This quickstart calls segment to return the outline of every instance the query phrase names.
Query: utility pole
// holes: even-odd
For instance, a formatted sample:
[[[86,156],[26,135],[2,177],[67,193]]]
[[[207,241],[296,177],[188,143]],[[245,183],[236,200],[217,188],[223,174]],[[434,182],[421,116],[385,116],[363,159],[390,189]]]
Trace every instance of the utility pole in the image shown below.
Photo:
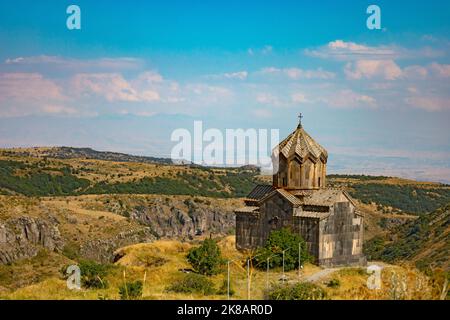
[[[230,260],[228,260],[227,263],[227,299],[230,300]]]
[[[247,261],[247,299],[250,300],[250,258],[248,258]]]
[[[282,258],[283,264],[282,262],[283,266],[282,268],[283,276],[282,274],[283,282],[285,281],[285,252],[291,249],[292,248],[288,248],[282,251]]]
[[[299,262],[298,269],[298,276],[300,279],[301,271],[301,244],[299,241],[298,254],[298,264]]]
[[[270,257],[267,258],[266,275],[266,291],[268,290],[269,276],[269,263]]]

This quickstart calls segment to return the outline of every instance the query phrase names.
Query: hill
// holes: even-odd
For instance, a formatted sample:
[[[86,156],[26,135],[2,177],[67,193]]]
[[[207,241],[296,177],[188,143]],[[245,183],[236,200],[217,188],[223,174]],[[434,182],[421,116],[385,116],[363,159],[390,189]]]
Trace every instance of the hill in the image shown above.
[[[215,292],[206,295],[198,292],[186,293],[169,292],[170,285],[184,278],[190,267],[185,257],[189,249],[198,244],[167,240],[162,240],[151,243],[144,243],[124,247],[117,251],[117,261],[113,264],[104,265],[105,274],[104,282],[108,284],[106,288],[84,288],[80,290],[69,290],[61,273],[54,268],[48,271],[47,276],[35,283],[17,288],[3,288],[0,292],[0,298],[7,299],[119,299],[119,287],[126,281],[143,280],[143,290],[141,299],[227,299],[226,291],[220,290],[227,277],[227,270],[224,264],[220,273],[209,278]],[[328,272],[326,276],[318,278],[315,283],[325,291],[328,299],[437,299],[440,292],[427,277],[415,269],[383,264],[382,290],[369,290],[366,284],[369,276],[364,268],[342,268]],[[233,235],[219,239],[218,243],[225,259],[233,259],[230,269],[231,288],[233,292],[232,299],[247,299],[247,272],[245,266],[246,256],[235,249]],[[251,268],[250,294],[252,299],[261,299],[265,297],[266,284],[272,286],[278,283],[282,272],[279,268],[270,269],[267,279],[267,272]],[[24,261],[10,266],[0,266],[0,277],[3,271],[3,280],[9,275],[2,269],[14,267],[27,272],[28,277],[33,275],[32,270],[24,270],[24,264],[38,266],[44,264],[48,267],[52,262],[62,267],[65,261],[58,261],[58,258],[47,252],[43,252],[33,260]],[[307,281],[320,271],[317,266],[306,264],[299,279],[296,269],[285,273],[290,282]]]
[[[63,147],[59,148],[0,149],[0,296],[3,287],[8,293],[15,292],[18,296],[37,297],[36,288],[48,287],[57,293],[62,283],[59,274],[60,267],[87,259],[108,264],[114,262],[114,252],[122,247],[162,239],[190,244],[208,236],[224,237],[234,232],[234,209],[242,205],[242,199],[257,184],[271,184],[271,177],[262,175],[257,168],[250,166],[235,168],[213,168],[186,164],[177,165],[155,158],[143,158],[113,153]],[[450,186],[438,183],[420,182],[392,177],[353,175],[329,175],[327,179],[329,187],[346,189],[357,202],[358,208],[365,216],[365,247],[370,258],[393,263],[413,263],[424,271],[430,266],[448,271],[448,207],[444,205],[450,202]],[[338,275],[343,282],[353,280],[362,284],[364,277],[360,272]],[[350,285],[347,292],[335,290],[334,298],[357,297],[357,293],[350,294]],[[168,297],[162,293],[151,292],[148,297],[155,298]],[[94,298],[98,293],[85,293]],[[371,293],[364,293],[369,297],[375,298]]]
[[[10,195],[19,194],[29,196],[62,196],[92,194],[161,194],[201,196],[223,198],[244,197],[258,183],[271,183],[271,176],[262,176],[258,168],[250,166],[235,168],[225,168],[205,167],[194,165],[173,165],[169,159],[133,156],[119,153],[101,152],[86,148],[55,147],[51,148],[0,149],[0,194]],[[356,175],[328,175],[328,186],[347,189],[354,198],[367,207],[386,215],[418,215],[430,212],[450,202],[450,186],[438,183],[420,182],[392,177]]]
[[[172,164],[171,160],[167,158],[162,158],[142,156],[138,156],[121,153],[105,151],[99,151],[88,148],[80,148],[68,147],[62,146],[64,147],[47,147],[25,148],[14,148],[2,150],[1,154],[6,156],[11,155],[11,156],[34,157],[62,159],[91,159],[111,161],[122,162],[136,162],[158,164]]]
[[[413,262],[419,268],[425,270],[439,268],[445,270],[450,270],[450,204],[449,204],[426,215],[422,215],[417,219],[408,222],[393,229],[388,233],[381,234],[366,242],[365,247],[365,252],[369,259],[382,260],[391,263],[397,263],[402,261]]]
[[[167,164],[168,160],[162,164],[149,161],[139,162],[130,162],[124,159],[140,161],[140,157],[121,155],[122,161],[105,160],[111,153],[89,152],[91,158],[86,158],[81,150],[87,149],[57,148],[36,148],[34,149],[14,149],[0,150],[0,194],[8,195],[45,196],[62,196],[92,194],[151,194],[192,195],[224,198],[245,196],[258,182],[259,168],[247,166],[240,168],[212,168],[190,165],[179,165]]]

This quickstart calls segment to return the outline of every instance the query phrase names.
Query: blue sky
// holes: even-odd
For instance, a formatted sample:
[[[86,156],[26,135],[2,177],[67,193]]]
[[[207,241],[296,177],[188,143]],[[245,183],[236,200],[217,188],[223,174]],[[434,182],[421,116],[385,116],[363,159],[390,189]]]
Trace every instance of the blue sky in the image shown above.
[[[69,145],[148,155],[169,156],[171,147],[170,134],[176,128],[192,128],[193,120],[203,120],[205,128],[279,128],[282,138],[296,127],[298,111],[304,114],[304,127],[330,152],[329,171],[397,175],[419,179],[450,182],[450,66],[449,61],[450,5],[448,1],[189,1],[1,1],[0,9],[0,146]],[[82,30],[66,29],[66,7],[75,3],[81,8]],[[381,30],[368,30],[366,9],[371,3],[381,7]]]

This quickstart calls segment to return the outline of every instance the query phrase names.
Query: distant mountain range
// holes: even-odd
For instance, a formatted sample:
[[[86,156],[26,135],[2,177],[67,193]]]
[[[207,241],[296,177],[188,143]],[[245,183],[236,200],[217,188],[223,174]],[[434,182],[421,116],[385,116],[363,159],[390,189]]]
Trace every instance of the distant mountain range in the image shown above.
[[[5,155],[12,154],[19,156],[37,156],[59,159],[69,159],[80,158],[101,160],[123,162],[136,162],[158,164],[172,164],[172,160],[168,158],[163,158],[143,156],[138,156],[121,153],[105,151],[99,151],[89,148],[80,148],[61,146],[63,147],[47,147],[25,148],[4,149],[2,153]]]

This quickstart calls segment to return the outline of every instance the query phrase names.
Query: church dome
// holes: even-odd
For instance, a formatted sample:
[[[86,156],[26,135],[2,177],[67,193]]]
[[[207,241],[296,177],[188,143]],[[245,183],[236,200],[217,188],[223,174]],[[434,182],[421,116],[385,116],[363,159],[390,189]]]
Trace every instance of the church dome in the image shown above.
[[[283,154],[285,158],[289,158],[295,154],[301,159],[305,159],[308,155],[309,156],[315,159],[321,159],[319,158],[327,159],[328,155],[327,151],[310,136],[304,129],[300,123],[295,131],[293,132],[278,145],[278,149],[279,153]]]
[[[300,121],[297,129],[286,138],[274,149],[273,158],[274,164],[273,187],[278,188],[284,188],[288,190],[311,190],[325,188],[326,184],[326,166],[328,155],[327,151],[312,138],[304,129]],[[299,117],[301,121],[301,113]]]

